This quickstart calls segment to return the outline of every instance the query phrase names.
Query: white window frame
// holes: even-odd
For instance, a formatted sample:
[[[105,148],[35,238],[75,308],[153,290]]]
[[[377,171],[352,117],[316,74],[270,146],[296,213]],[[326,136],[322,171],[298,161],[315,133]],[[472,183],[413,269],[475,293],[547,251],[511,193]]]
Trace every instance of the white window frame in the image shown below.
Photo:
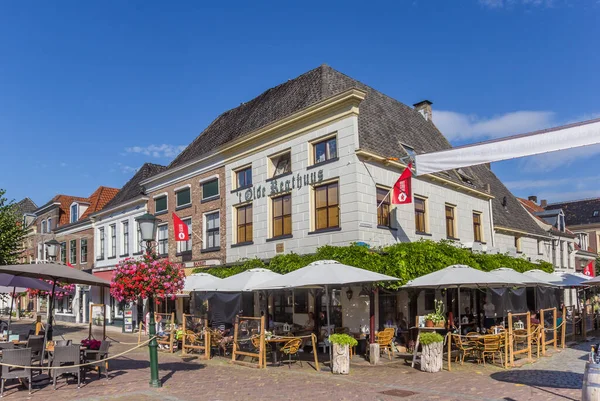
[[[168,211],[168,193],[164,192],[166,193],[156,194],[158,195],[153,196],[154,206],[154,210],[155,214],[160,214],[169,212]],[[163,197],[167,198],[166,199],[166,207],[164,210],[158,211],[156,208],[156,200]]]
[[[220,220],[221,216],[220,213],[221,213],[219,209],[207,212],[203,214],[203,225],[202,232],[204,233],[203,238],[203,243],[202,250],[216,250],[220,249],[221,243],[221,224]],[[218,218],[217,221],[219,222],[218,233],[218,244],[214,247],[208,247],[208,240],[209,236],[208,230],[208,226],[207,224],[208,220],[207,216],[214,214],[218,214]]]
[[[47,232],[50,233],[52,232],[52,219],[50,216],[47,220]]]
[[[178,209],[186,207],[191,205],[192,203],[192,197],[193,199],[191,186],[192,185],[188,184],[187,185],[180,187],[174,189],[175,199],[175,205],[176,209]],[[190,191],[189,192],[190,196],[189,195],[190,200],[188,203],[180,205],[178,203],[178,193],[179,193],[186,190]],[[168,208],[168,204],[167,205],[167,210]],[[167,201],[168,202],[168,198]]]
[[[70,206],[70,223],[74,223],[74,222],[78,221],[79,217],[79,204],[77,203],[72,203]],[[73,207],[75,207],[75,213],[73,213]],[[73,218],[76,217],[75,219]]]
[[[109,226],[110,230],[110,251],[109,258],[113,258],[117,256],[117,234],[116,223],[114,223]]]
[[[202,193],[201,198],[201,202],[205,202],[217,199],[220,197],[220,180],[219,176],[214,176],[207,179],[205,179],[200,181],[201,193]],[[217,189],[218,191],[216,195],[213,195],[209,197],[205,197],[204,194],[204,185],[213,181],[217,181]]]
[[[290,174],[293,172],[292,167],[292,156],[291,147],[271,155],[268,158],[268,178],[271,179]],[[277,167],[278,159],[287,154],[289,154],[289,172],[285,172],[278,175],[275,175]]]
[[[42,220],[41,225],[41,232],[42,234],[46,233],[47,220],[46,222],[46,220]]]
[[[177,241],[177,253],[190,252],[192,251],[192,245],[193,247],[192,238],[192,217],[190,216],[191,217],[181,218],[182,222],[188,226],[188,229],[189,237],[188,241]],[[189,225],[188,223],[189,220]]]
[[[77,264],[77,240],[75,239],[71,239],[73,240],[69,240],[69,262],[72,266],[73,265]],[[75,251],[74,254],[74,258],[73,255],[73,250]],[[75,244],[75,246],[72,245]]]
[[[163,256],[168,255],[169,247],[169,234],[168,223],[164,223],[166,224],[161,224],[157,226],[156,234],[157,252],[159,256]],[[162,227],[166,227],[166,238],[162,239],[160,237],[161,228],[164,228]],[[166,252],[160,252],[161,242],[159,241],[165,241],[166,245]]]
[[[79,242],[79,247],[80,253],[79,257],[80,261],[80,264],[86,264],[88,259],[88,239],[86,238],[81,238]],[[85,257],[85,262],[83,259],[83,254],[84,256],[83,249],[83,241],[85,241],[86,248]]]
[[[252,187],[253,183],[253,168],[251,163],[240,167],[233,170],[232,169],[233,177],[233,186],[234,190],[245,188],[249,188]],[[238,173],[248,169],[250,169],[250,173],[251,181],[250,185],[247,185],[243,187],[239,187],[238,184]]]
[[[122,247],[121,256],[128,256],[130,253],[130,247],[131,245],[129,229],[129,220],[125,220],[121,222],[121,245]]]
[[[100,227],[98,230],[98,243],[99,255],[98,259],[102,260],[103,259],[105,258],[106,254],[105,255],[106,236],[105,227]]]

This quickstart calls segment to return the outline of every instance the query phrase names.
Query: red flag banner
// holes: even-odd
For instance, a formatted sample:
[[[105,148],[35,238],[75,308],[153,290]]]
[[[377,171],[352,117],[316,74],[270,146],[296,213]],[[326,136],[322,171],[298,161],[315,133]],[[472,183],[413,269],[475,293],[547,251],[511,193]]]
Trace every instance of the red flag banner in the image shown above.
[[[590,277],[594,277],[594,266],[595,262],[594,261],[590,261],[586,266],[583,271],[583,274]]]
[[[186,224],[174,213],[172,214],[174,226],[175,240],[178,241],[188,241],[189,239],[189,233],[187,224]]]
[[[412,164],[409,164],[399,177],[397,181],[394,185],[392,193],[392,204],[405,204],[412,203],[411,183],[412,175]]]

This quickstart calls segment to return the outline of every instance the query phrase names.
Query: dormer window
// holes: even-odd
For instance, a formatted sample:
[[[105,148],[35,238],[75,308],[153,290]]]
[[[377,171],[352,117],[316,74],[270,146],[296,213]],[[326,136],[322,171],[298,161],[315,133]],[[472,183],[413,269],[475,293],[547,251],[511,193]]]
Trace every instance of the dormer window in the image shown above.
[[[75,203],[76,204],[72,204],[70,210],[70,222],[73,223],[77,221],[78,219],[78,217],[79,205]]]

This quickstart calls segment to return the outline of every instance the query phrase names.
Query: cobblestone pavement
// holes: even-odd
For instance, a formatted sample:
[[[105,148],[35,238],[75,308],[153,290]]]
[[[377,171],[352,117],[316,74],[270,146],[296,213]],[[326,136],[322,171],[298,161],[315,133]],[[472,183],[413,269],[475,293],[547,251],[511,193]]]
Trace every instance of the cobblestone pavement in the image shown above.
[[[147,349],[140,349],[112,361],[110,365],[111,376],[109,381],[88,373],[86,384],[77,390],[76,382],[66,385],[63,378],[54,392],[50,386],[35,389],[31,396],[14,382],[8,382],[5,399],[10,400],[34,399],[39,400],[56,399],[65,400],[237,400],[242,399],[265,400],[456,400],[579,400],[584,367],[590,343],[582,343],[520,368],[505,370],[498,367],[468,363],[462,366],[454,364],[451,373],[445,370],[435,374],[427,374],[411,368],[402,361],[387,362],[375,367],[360,363],[352,364],[350,376],[336,376],[326,372],[317,372],[305,362],[303,366],[273,367],[261,370],[230,364],[225,358],[217,357],[205,362],[196,358],[160,353],[160,376],[164,384],[160,389],[148,389],[149,369]],[[59,331],[67,338],[79,341],[86,336],[87,331],[72,327],[62,327]],[[136,342],[137,336],[109,332],[112,339],[124,342]],[[110,348],[113,355],[132,346],[124,344],[115,344]]]

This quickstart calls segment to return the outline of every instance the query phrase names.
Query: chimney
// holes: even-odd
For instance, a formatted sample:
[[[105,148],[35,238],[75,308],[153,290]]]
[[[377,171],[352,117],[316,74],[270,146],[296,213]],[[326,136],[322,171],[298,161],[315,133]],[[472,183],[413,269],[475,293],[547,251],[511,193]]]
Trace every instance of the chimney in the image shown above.
[[[432,110],[431,106],[432,104],[433,103],[428,100],[423,100],[423,101],[416,103],[413,105],[416,111],[417,110],[424,117],[426,121],[432,121]]]
[[[546,208],[548,203],[547,204],[547,200],[543,199],[542,199],[540,203],[540,205],[542,208]]]
[[[491,188],[489,183],[487,183],[484,185],[485,191],[485,192],[490,193],[491,193]]]
[[[531,195],[533,196],[529,196],[528,199],[529,201],[533,201],[532,202],[537,204],[537,196]]]

